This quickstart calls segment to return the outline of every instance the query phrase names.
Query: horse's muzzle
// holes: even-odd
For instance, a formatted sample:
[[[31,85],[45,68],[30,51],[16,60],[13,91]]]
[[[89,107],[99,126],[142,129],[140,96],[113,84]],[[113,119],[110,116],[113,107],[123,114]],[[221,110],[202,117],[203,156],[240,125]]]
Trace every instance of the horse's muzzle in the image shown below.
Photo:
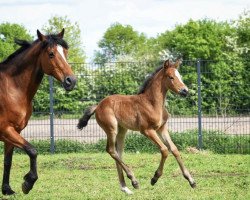
[[[181,89],[179,92],[179,93],[182,97],[186,97],[188,94],[188,90],[184,88],[185,89]]]
[[[74,89],[72,88],[74,88],[76,84],[76,80],[75,76],[67,76],[64,80],[62,84],[64,88],[66,91],[70,91]]]

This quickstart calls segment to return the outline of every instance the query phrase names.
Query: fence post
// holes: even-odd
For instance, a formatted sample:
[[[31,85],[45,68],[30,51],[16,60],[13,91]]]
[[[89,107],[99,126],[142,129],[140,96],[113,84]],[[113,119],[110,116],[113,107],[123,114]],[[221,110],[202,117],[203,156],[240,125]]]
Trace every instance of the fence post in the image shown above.
[[[54,112],[53,105],[54,101],[53,94],[53,77],[51,76],[49,76],[49,83],[50,99],[50,114],[49,112],[50,116],[50,152],[53,154],[55,152],[54,143]]]
[[[200,67],[201,67],[200,63],[200,59],[197,59],[197,72],[198,80],[197,78],[198,86],[198,149],[201,150],[203,146],[202,141],[203,143],[202,138],[202,108],[201,104],[202,100],[201,93],[201,71]]]

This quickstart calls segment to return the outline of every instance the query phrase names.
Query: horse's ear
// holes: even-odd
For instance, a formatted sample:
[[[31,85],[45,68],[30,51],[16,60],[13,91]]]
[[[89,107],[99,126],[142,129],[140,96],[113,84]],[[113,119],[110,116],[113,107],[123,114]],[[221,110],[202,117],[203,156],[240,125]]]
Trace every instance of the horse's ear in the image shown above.
[[[37,34],[38,38],[40,41],[44,41],[46,39],[44,35],[37,29]]]
[[[165,61],[163,66],[165,69],[170,67],[171,65],[171,61],[169,59]]]
[[[58,34],[58,37],[62,39],[63,38],[65,29],[63,27],[62,31]]]
[[[175,68],[178,69],[182,62],[182,59],[180,58],[178,59],[177,59],[174,65]]]

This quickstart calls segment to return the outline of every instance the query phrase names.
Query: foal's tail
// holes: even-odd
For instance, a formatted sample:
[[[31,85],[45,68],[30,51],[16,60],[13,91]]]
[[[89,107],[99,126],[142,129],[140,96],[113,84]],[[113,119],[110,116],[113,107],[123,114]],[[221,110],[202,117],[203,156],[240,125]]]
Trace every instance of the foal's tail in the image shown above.
[[[83,127],[87,126],[89,120],[92,115],[94,114],[97,107],[97,105],[92,105],[94,106],[89,107],[84,111],[84,115],[80,118],[78,123],[77,128],[81,130],[83,129]]]

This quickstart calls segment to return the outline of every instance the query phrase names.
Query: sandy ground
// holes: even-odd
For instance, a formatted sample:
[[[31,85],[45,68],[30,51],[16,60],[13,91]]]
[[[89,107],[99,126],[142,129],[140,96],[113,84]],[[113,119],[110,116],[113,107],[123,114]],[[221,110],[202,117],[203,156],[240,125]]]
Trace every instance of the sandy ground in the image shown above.
[[[65,139],[76,140],[82,142],[95,142],[102,138],[106,138],[106,136],[102,129],[100,128],[94,119],[90,119],[88,126],[81,131],[76,128],[77,122],[78,124],[78,119],[54,119],[54,134],[55,140],[60,139]],[[214,118],[202,117],[202,129],[209,130],[224,132],[227,134],[248,135],[250,136],[250,116],[248,117],[236,117],[218,118]],[[49,119],[47,120],[30,120],[28,126],[23,130],[22,134],[26,140],[39,140],[50,139],[50,123]],[[175,132],[182,132],[187,130],[198,129],[198,118],[179,118],[170,118],[168,123],[170,131]]]

